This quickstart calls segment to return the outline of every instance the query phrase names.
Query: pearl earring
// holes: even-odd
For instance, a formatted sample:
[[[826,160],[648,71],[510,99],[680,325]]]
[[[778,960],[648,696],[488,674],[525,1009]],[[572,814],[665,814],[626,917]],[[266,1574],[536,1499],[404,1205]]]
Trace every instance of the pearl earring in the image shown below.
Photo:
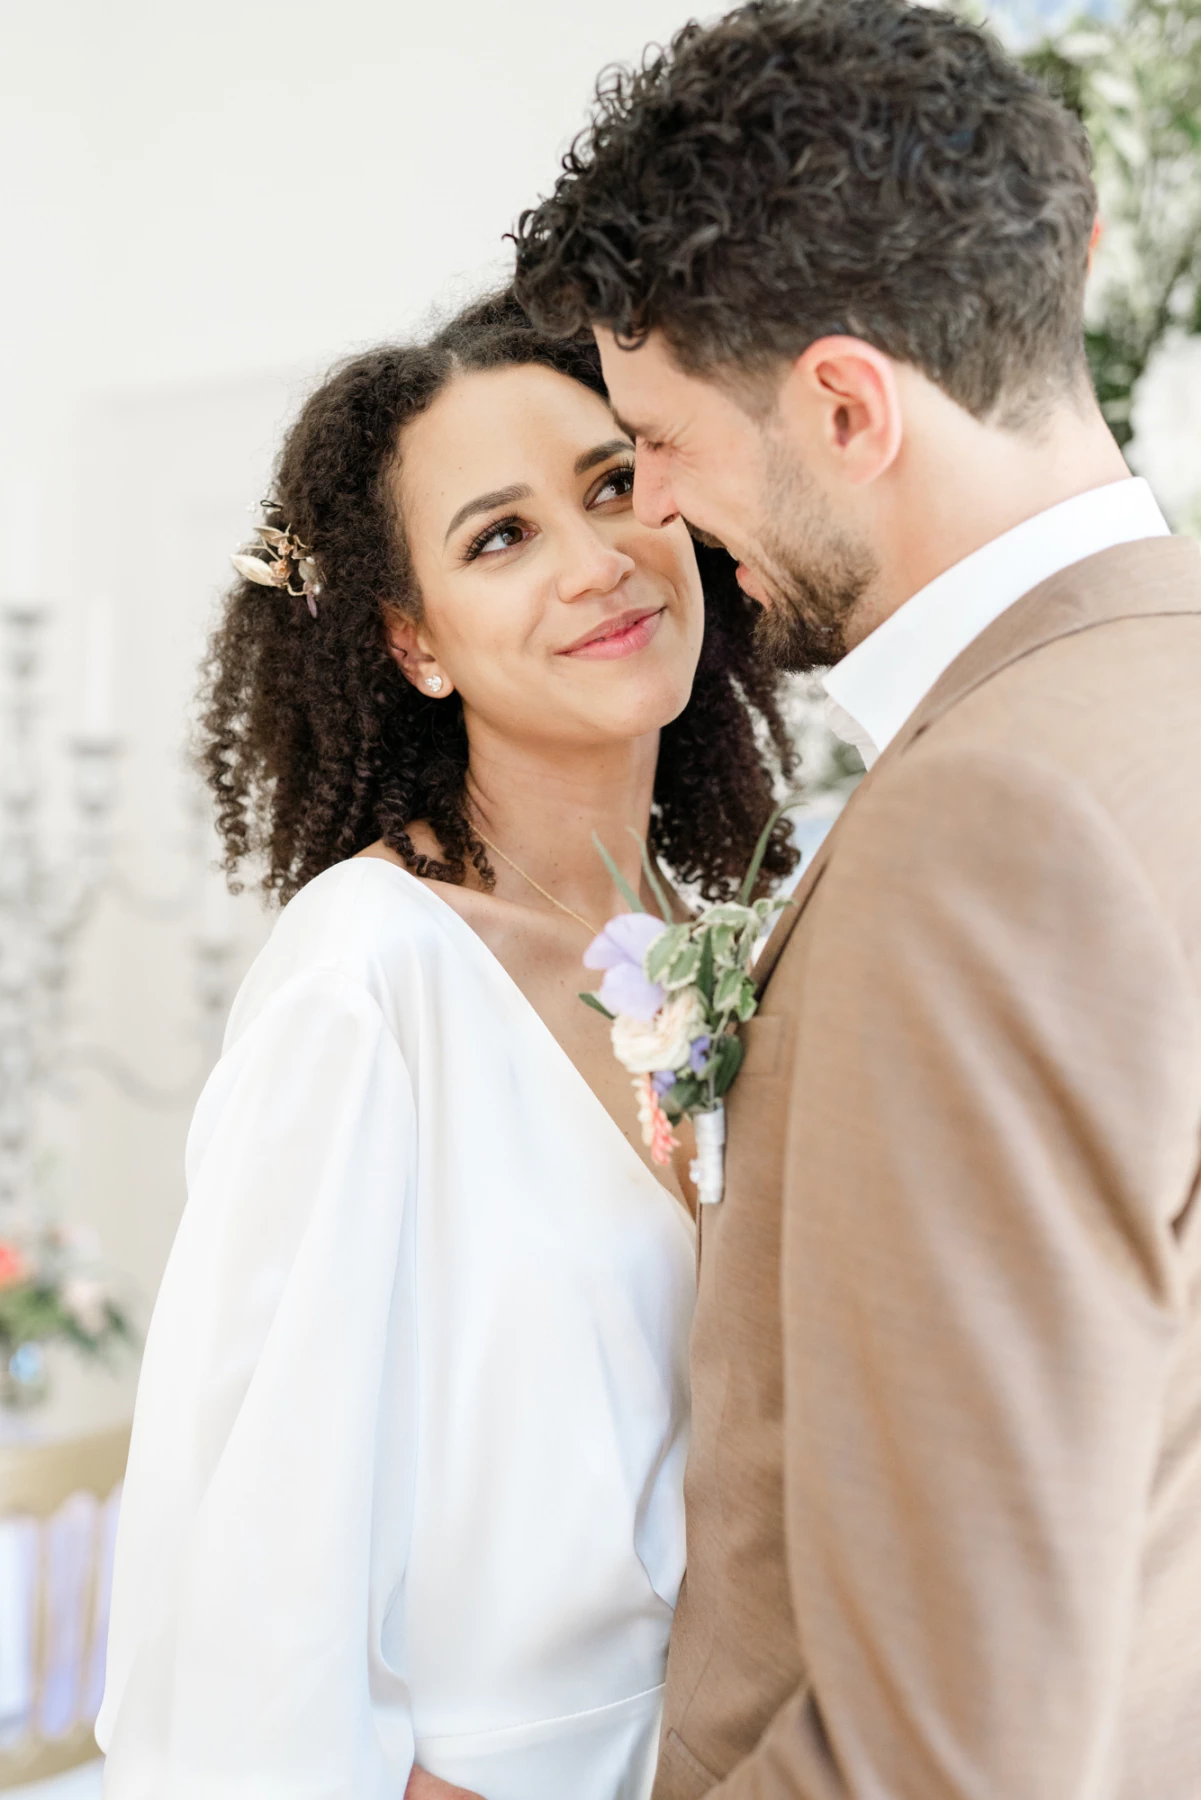
[[[437,693],[441,691],[444,684],[443,679],[439,676],[431,676],[426,678],[426,685],[432,692]]]

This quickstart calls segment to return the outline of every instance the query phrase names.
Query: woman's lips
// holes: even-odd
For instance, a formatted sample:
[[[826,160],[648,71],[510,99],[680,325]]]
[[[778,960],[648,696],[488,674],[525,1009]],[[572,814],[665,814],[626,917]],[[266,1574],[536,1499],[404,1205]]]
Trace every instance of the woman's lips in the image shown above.
[[[611,621],[597,633],[559,653],[566,656],[591,660],[614,660],[633,654],[646,647],[654,636],[665,608],[626,614]]]

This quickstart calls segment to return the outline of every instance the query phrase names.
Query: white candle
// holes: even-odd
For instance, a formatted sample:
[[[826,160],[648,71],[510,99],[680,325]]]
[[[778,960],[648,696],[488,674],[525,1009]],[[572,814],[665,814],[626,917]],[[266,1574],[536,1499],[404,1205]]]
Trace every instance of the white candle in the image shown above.
[[[211,949],[227,949],[232,943],[235,935],[233,914],[234,898],[229,892],[224,871],[210,867],[205,873],[201,899],[200,940],[205,947]]]
[[[0,499],[0,599],[26,602],[42,598],[41,589],[42,574],[40,553],[41,515],[39,489],[31,482],[17,482],[6,486]]]
[[[109,740],[116,735],[115,693],[116,655],[114,608],[111,599],[105,595],[91,595],[86,602],[82,638],[83,659],[83,700],[80,723],[82,736],[90,740]]]

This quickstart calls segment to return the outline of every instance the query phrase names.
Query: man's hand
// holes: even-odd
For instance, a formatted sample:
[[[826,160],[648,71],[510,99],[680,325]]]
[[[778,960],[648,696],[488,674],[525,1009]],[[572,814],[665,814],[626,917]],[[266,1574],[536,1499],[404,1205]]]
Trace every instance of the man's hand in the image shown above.
[[[405,1792],[405,1800],[482,1800],[481,1796],[470,1791],[446,1782],[414,1764]]]

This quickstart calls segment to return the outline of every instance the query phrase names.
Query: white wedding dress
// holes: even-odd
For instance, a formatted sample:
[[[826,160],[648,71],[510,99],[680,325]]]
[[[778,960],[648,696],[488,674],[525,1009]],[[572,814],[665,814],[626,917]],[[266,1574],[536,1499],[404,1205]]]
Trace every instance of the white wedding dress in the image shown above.
[[[360,858],[328,870],[289,903],[236,1000],[221,1060],[197,1108],[188,1148],[189,1197],[149,1331],[119,1532],[105,1699],[97,1727],[111,1800],[401,1800],[412,1760],[492,1800],[643,1800],[653,1773],[668,1632],[683,1568],[682,1476],[687,1434],[687,1342],[694,1292],[694,1236],[689,1216],[650,1173],[509,976],[457,913],[420,881],[386,861]]]

